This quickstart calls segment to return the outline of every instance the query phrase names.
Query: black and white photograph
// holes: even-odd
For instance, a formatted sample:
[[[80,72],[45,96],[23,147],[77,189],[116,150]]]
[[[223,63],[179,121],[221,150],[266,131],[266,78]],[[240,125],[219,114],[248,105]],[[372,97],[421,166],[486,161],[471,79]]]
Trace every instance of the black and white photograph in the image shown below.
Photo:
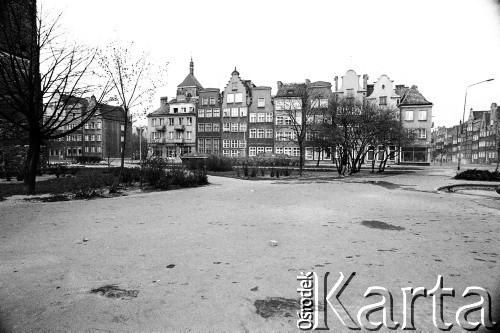
[[[295,332],[306,331],[363,332],[367,331],[500,332],[500,0],[402,0],[232,1],[0,0],[0,332],[151,332]]]

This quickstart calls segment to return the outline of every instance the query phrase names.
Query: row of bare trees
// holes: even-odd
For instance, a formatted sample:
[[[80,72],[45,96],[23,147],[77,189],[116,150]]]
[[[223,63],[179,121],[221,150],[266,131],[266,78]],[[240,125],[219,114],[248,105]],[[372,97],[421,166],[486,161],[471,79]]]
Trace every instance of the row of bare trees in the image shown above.
[[[332,161],[336,166],[339,174],[359,172],[365,160],[367,154],[371,154],[372,172],[375,168],[375,161],[378,161],[378,171],[384,171],[389,159],[396,159],[400,152],[399,148],[411,145],[414,140],[415,134],[404,128],[397,108],[381,107],[373,103],[357,101],[353,98],[338,99],[333,95],[326,96],[320,92],[316,92],[314,87],[309,87],[306,83],[294,87],[293,96],[283,98],[289,100],[279,107],[291,120],[290,128],[293,132],[293,138],[289,141],[299,146],[299,173],[302,174],[306,147],[314,147],[319,152],[332,149]]]
[[[154,68],[146,53],[137,55],[132,53],[133,45],[124,46],[119,42],[113,42],[105,49],[89,48],[74,42],[67,42],[60,26],[60,16],[52,18],[44,14],[35,1],[3,0],[0,4],[0,117],[16,127],[21,133],[27,133],[28,149],[25,165],[25,182],[28,194],[35,194],[36,176],[40,161],[41,146],[50,140],[62,138],[77,131],[98,112],[102,103],[114,102],[121,107],[126,134],[134,114],[144,115],[152,100],[153,95],[158,86],[155,82],[164,82],[160,79],[156,81],[166,70],[166,65]],[[95,95],[97,103],[91,105],[83,112],[75,112],[79,104],[74,101]],[[121,169],[123,169],[127,138],[122,139],[121,158]]]

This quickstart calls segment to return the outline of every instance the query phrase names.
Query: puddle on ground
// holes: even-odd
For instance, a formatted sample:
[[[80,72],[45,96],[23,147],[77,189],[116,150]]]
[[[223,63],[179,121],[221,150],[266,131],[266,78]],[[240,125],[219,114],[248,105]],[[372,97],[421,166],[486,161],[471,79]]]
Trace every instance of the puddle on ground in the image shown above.
[[[400,231],[405,229],[404,227],[392,225],[385,222],[374,220],[362,220],[361,224],[370,228],[373,228],[385,230],[395,230]]]
[[[269,297],[264,300],[256,300],[254,304],[256,308],[256,313],[264,318],[275,317],[291,317],[296,316],[296,313],[299,308],[299,303],[297,299],[290,299],[279,297]]]
[[[107,285],[94,289],[90,291],[92,293],[99,294],[106,297],[111,298],[116,298],[114,299],[122,298],[137,297],[137,295],[139,291],[137,290],[127,290],[119,288],[118,287],[117,285]]]

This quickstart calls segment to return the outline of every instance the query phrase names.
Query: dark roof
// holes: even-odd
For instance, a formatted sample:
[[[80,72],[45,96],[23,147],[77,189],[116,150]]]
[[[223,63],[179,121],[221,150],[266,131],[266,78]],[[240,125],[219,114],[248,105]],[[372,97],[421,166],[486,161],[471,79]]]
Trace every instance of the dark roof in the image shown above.
[[[308,85],[311,87],[317,87],[332,86],[331,82],[321,81],[315,81],[317,82],[313,82]]]
[[[275,97],[299,97],[302,95],[302,91],[306,88],[304,83],[292,83],[290,84],[283,84],[276,94]]]
[[[163,104],[165,105],[160,106],[160,108],[159,108],[153,112],[147,115],[147,117],[162,115],[167,115],[169,112],[169,105],[167,104]]]
[[[105,104],[99,104],[98,109],[98,111],[102,118],[106,119],[123,121],[124,117],[124,111],[122,107],[118,106],[113,106]]]
[[[401,106],[426,105],[433,105],[433,103],[426,100],[424,96],[419,92],[417,86],[413,85],[411,88],[405,87],[401,87],[403,88],[396,89],[396,93],[400,96],[401,96],[400,104]]]
[[[177,86],[180,87],[197,87],[203,89],[203,87],[198,81],[193,74],[188,74],[182,83]]]
[[[62,99],[64,103],[71,104],[77,104],[77,103],[81,104],[86,107],[89,105],[89,101],[87,98],[72,96],[64,94],[61,94],[60,97],[61,101]]]

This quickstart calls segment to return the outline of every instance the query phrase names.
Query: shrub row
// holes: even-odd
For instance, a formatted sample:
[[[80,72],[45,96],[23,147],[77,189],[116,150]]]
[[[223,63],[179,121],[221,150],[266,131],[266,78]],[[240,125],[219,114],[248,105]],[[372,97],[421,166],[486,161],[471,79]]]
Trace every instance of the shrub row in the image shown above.
[[[457,179],[466,180],[491,181],[500,181],[500,172],[497,171],[491,172],[487,170],[469,169],[458,174],[453,178]]]

